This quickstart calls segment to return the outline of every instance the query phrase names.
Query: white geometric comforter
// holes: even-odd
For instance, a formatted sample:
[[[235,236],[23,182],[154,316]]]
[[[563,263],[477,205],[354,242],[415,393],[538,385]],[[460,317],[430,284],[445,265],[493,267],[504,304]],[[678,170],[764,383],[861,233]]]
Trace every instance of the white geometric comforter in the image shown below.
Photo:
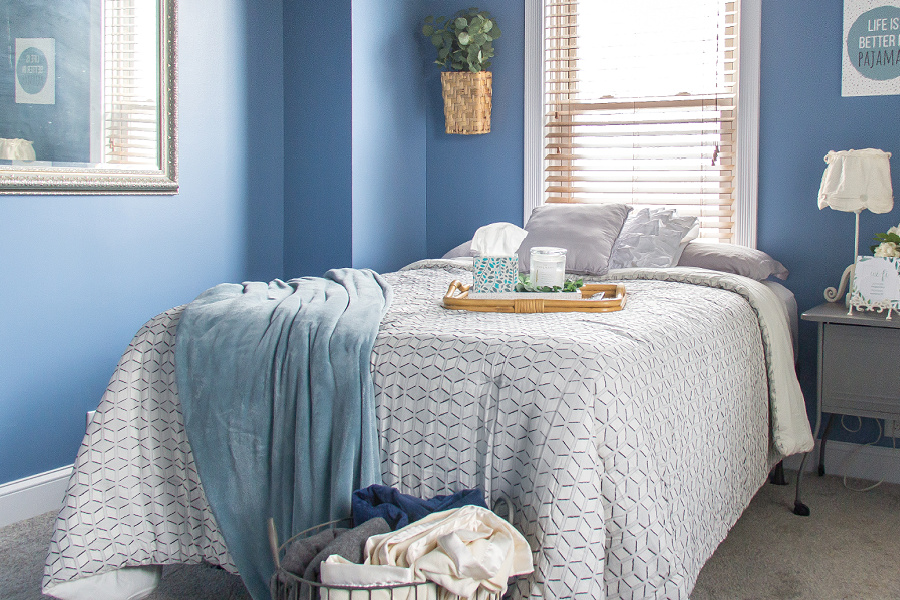
[[[394,287],[394,303],[381,325],[372,358],[385,483],[423,497],[480,485],[492,499],[502,495],[513,500],[516,524],[533,546],[536,573],[517,582],[517,598],[687,598],[701,567],[748,504],[778,455],[811,449],[812,439],[793,369],[789,335],[782,311],[768,288],[740,277],[685,269],[618,272],[615,276],[671,280],[627,280],[627,308],[615,313],[495,314],[444,310],[438,302],[452,279],[471,280],[471,272],[446,262],[431,261],[412,270],[384,275]],[[55,585],[129,566],[207,562],[235,569],[206,500],[183,428],[175,384],[173,346],[180,307],[155,317],[140,330],[122,358],[87,432],[51,543],[44,576],[44,591],[52,593]]]

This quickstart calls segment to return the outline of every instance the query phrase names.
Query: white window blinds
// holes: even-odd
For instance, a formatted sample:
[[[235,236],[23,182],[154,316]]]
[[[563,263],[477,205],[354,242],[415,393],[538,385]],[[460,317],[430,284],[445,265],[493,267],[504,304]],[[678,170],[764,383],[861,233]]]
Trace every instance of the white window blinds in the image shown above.
[[[156,35],[144,33],[135,25],[140,22],[155,22],[156,2],[131,0],[104,0],[103,11],[105,47],[103,70],[105,162],[121,166],[130,164],[140,168],[159,164],[156,102],[158,79],[156,68],[156,54],[139,50],[143,48],[157,49],[156,39],[149,43],[138,41],[138,35]]]
[[[680,215],[699,217],[702,237],[731,242],[734,236],[738,8],[735,0],[631,0],[627,2],[598,2],[594,0],[544,0],[544,202],[623,202],[639,207],[675,207]]]

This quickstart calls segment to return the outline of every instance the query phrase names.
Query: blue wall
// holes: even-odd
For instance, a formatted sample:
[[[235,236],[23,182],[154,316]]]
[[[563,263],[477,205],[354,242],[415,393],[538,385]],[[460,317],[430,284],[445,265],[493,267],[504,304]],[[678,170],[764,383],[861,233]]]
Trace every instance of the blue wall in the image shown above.
[[[179,140],[180,194],[160,197],[48,196],[0,196],[0,279],[5,283],[0,298],[0,453],[0,483],[72,463],[83,433],[85,412],[97,405],[115,365],[135,331],[153,314],[187,301],[217,282],[275,278],[282,275],[283,124],[282,31],[281,0],[217,0],[179,3]]]
[[[316,10],[307,10],[310,0],[285,0],[285,36],[285,270],[289,276],[319,275],[329,268],[347,266],[392,270],[425,256],[438,256],[469,237],[479,226],[496,221],[522,222],[523,190],[523,101],[524,3],[513,1],[481,6],[496,16],[503,30],[492,67],[494,92],[491,134],[467,136],[444,134],[443,109],[435,50],[419,31],[425,15],[451,15],[463,5],[453,1],[432,2],[373,0],[334,0]],[[348,18],[353,23],[351,39],[346,38]]]
[[[439,67],[435,65],[436,51],[427,39],[420,37],[425,74],[424,84],[427,101],[427,255],[439,257],[453,247],[469,239],[478,227],[492,222],[507,221],[522,226],[524,198],[524,2],[520,0],[499,2],[495,0],[476,4],[495,17],[502,31],[501,37],[495,42],[496,56],[492,61],[492,109],[490,133],[477,135],[449,135],[445,133]],[[458,10],[470,6],[455,0],[427,3],[419,12],[419,24],[428,15],[450,16]]]
[[[352,14],[352,259],[354,267],[368,267],[380,272],[393,271],[426,255],[426,179],[425,100],[420,66],[421,56],[417,33],[419,0],[354,0]]]
[[[389,272],[425,256],[425,108],[416,31],[418,2],[414,0],[333,0],[326,5],[306,0],[286,0],[284,9],[285,37],[285,173],[285,269],[289,276],[320,275],[330,268],[351,266]]]
[[[352,172],[351,37],[350,32],[351,0],[331,0],[325,3],[314,0],[284,0],[284,7],[284,141],[285,147],[284,220],[284,268],[289,277],[324,274],[329,268],[352,266]]]
[[[817,208],[816,197],[824,166],[823,157],[829,150],[874,147],[894,153],[892,168],[895,197],[900,187],[900,128],[897,124],[900,96],[841,97],[843,6],[840,0],[788,2],[764,0],[762,16],[761,112],[758,246],[781,260],[792,273],[785,284],[795,293],[801,312],[823,302],[823,288],[837,285],[844,269],[852,260],[854,237],[854,214]],[[799,372],[810,408],[815,397],[816,327],[802,322]],[[881,215],[865,212],[861,216],[860,251],[867,254],[874,235],[900,223],[900,210]],[[873,420],[866,420],[863,432],[852,439],[868,442],[878,434]],[[834,439],[850,439],[842,432],[836,431]]]

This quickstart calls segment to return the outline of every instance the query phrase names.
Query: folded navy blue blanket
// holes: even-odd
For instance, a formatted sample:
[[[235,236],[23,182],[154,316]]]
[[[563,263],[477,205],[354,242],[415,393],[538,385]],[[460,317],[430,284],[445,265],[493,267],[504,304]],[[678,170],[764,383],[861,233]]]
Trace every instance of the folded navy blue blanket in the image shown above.
[[[439,495],[429,499],[423,499],[401,493],[395,489],[384,485],[374,484],[365,488],[354,491],[351,504],[354,524],[359,525],[370,519],[378,517],[384,518],[394,531],[433,513],[471,505],[487,508],[482,489],[465,489],[450,495]]]
[[[320,523],[349,516],[351,495],[354,489],[381,481],[373,386],[370,368],[371,354],[378,329],[391,297],[390,287],[378,274],[366,270],[344,269],[330,271],[322,278],[305,278],[267,283],[223,284],[206,291],[184,309],[176,332],[175,355],[177,384],[186,430],[207,499],[240,574],[255,600],[269,599],[268,581],[275,568],[267,540],[267,518],[274,517],[280,540]]]

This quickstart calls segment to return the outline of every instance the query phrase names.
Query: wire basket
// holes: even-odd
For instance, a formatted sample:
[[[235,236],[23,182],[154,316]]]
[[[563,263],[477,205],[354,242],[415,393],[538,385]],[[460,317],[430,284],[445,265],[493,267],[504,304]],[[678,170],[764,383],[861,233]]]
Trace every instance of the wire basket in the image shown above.
[[[444,101],[445,129],[447,134],[482,134],[491,132],[492,73],[486,70],[475,73],[466,71],[450,72],[441,72],[442,93]]]
[[[328,585],[301,577],[281,567],[281,561],[292,542],[310,537],[326,529],[352,525],[352,518],[341,519],[318,525],[300,532],[279,545],[274,520],[270,518],[268,522],[269,540],[275,566],[275,571],[270,581],[270,592],[273,600],[438,600],[461,600],[458,596],[450,594],[434,583],[429,581],[409,583],[388,584],[362,587],[358,586]],[[506,509],[508,521],[513,522],[513,512],[512,505],[506,497],[501,497],[495,505],[495,512],[501,505]],[[500,600],[501,594],[490,594],[480,591],[477,595],[478,600]]]
[[[269,519],[269,536],[276,568],[270,583],[270,588],[273,600],[437,600],[439,586],[429,581],[409,583],[385,584],[369,586],[351,586],[327,584],[303,578],[281,567],[281,561],[291,543],[314,535],[326,529],[345,526],[352,526],[352,519],[346,518],[326,523],[304,530],[279,545],[273,519]],[[458,598],[444,593],[441,598]],[[495,594],[489,600],[499,600]]]

